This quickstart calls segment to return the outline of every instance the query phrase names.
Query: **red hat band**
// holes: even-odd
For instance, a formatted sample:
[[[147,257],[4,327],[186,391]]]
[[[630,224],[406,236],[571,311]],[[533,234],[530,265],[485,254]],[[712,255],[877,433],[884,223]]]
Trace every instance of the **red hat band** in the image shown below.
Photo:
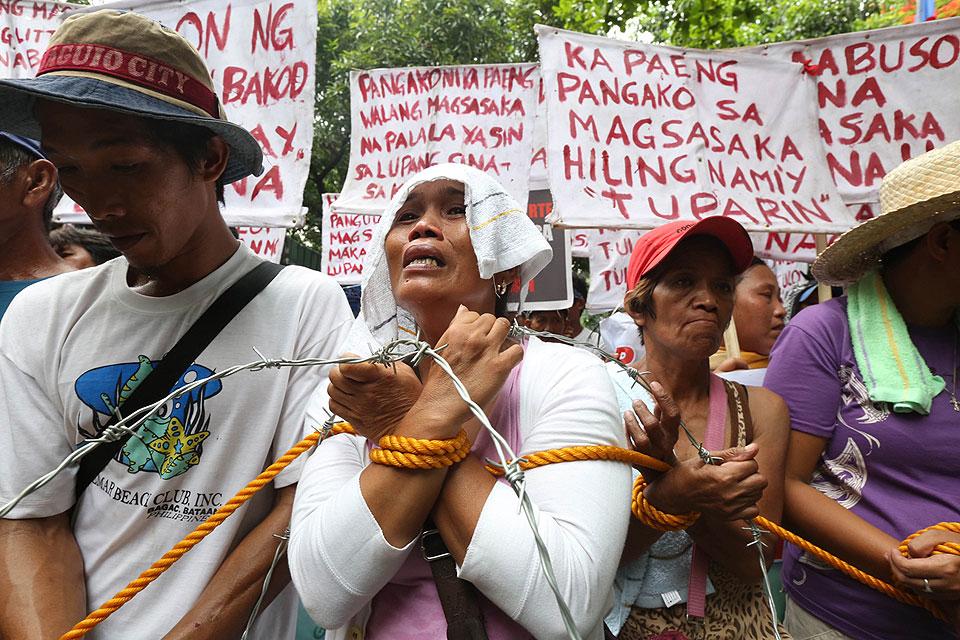
[[[53,72],[74,71],[93,73],[113,77],[195,106],[216,119],[220,117],[217,97],[209,88],[188,74],[163,62],[147,56],[99,44],[59,44],[48,48],[41,60],[37,76]]]

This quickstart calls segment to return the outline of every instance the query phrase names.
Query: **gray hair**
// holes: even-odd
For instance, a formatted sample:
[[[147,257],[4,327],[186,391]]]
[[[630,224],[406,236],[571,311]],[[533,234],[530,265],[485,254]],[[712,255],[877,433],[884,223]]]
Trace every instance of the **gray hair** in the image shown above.
[[[0,138],[0,186],[7,186],[13,181],[20,168],[28,166],[38,159],[35,156],[11,141]],[[45,229],[49,229],[54,209],[62,198],[63,192],[58,179],[43,207],[43,220]]]

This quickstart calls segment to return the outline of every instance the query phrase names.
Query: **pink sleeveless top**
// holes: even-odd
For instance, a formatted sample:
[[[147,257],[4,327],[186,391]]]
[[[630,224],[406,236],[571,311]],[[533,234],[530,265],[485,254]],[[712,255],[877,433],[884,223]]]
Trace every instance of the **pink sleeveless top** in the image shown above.
[[[429,565],[423,558],[417,540],[407,559],[393,579],[374,597],[365,637],[369,640],[417,640],[446,638],[446,622]],[[519,421],[519,384],[522,362],[510,374],[490,415],[491,423],[510,445],[518,454],[522,445]],[[531,635],[483,596],[478,595],[489,640],[519,640],[532,639]],[[496,452],[489,434],[482,429],[470,453],[482,460],[486,458],[496,459]]]

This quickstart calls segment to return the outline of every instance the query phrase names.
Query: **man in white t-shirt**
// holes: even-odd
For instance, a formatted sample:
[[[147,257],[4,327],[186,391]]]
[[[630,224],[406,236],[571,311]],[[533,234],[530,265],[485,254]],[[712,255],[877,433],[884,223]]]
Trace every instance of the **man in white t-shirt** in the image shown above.
[[[37,283],[14,299],[0,327],[0,504],[5,504],[33,480],[51,470],[83,440],[97,434],[123,400],[218,296],[261,261],[233,237],[218,211],[224,184],[261,171],[262,153],[250,133],[226,121],[201,58],[182,37],[137,14],[106,10],[68,18],[53,36],[35,79],[0,81],[0,127],[41,138],[45,153],[58,167],[64,189],[124,255],[105,264]],[[171,402],[148,420],[75,500],[76,467],[68,468],[46,487],[26,497],[0,524],[0,637],[33,640],[59,636],[144,570],[310,430],[304,419],[305,405],[321,376],[317,368],[284,368],[239,374],[202,386]],[[143,592],[90,632],[89,638],[133,640],[235,638],[243,631],[289,517],[293,491],[301,466],[298,460]],[[235,364],[257,360],[254,347],[267,356],[334,358],[352,317],[339,286],[318,272],[288,266],[220,332],[180,378],[177,387]],[[295,599],[284,560],[277,569],[252,638],[292,639],[295,625]]]

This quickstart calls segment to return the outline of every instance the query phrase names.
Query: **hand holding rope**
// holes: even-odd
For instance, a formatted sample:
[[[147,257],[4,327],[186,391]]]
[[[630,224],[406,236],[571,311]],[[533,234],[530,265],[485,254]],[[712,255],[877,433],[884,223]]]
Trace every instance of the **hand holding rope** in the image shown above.
[[[262,356],[254,362],[229,368],[179,388],[163,399],[126,418],[114,427],[118,433],[124,429],[135,429],[172,399],[215,380],[247,370],[301,366],[317,366],[345,363],[377,362],[385,365],[403,359],[411,347],[420,357],[429,356],[450,376],[456,390],[493,439],[499,460],[488,464],[487,468],[493,473],[505,475],[518,496],[534,535],[545,576],[556,597],[570,638],[578,639],[579,635],[557,586],[545,545],[539,535],[529,498],[524,492],[523,471],[549,464],[579,460],[608,460],[628,463],[662,471],[668,470],[671,465],[632,450],[606,446],[577,446],[538,452],[519,458],[491,424],[479,406],[471,400],[466,389],[437,350],[417,340],[398,340],[385,346],[375,354],[366,358],[278,360],[268,360]],[[156,579],[300,455],[332,434],[352,432],[348,424],[335,422],[332,415],[319,431],[306,437],[265,470],[192,532],[122,590],[62,636],[60,640],[72,640],[82,637]],[[945,617],[936,604],[888,584],[862,571],[763,517],[757,517],[751,527],[754,533],[754,544],[759,547],[760,532],[756,524],[808,552],[849,576],[901,602],[925,608],[940,619]],[[46,484],[62,470],[77,462],[93,448],[110,440],[113,434],[102,434],[97,438],[86,441],[52,471],[31,484],[0,510],[0,517],[6,515],[23,498]],[[511,336],[535,335],[590,349],[597,355],[618,365],[637,383],[651,391],[641,374],[595,346],[551,334],[545,334],[514,325],[511,329]],[[960,532],[960,523],[940,523],[916,533],[901,544],[900,551],[907,556],[906,544],[916,536],[930,529]],[[716,462],[681,421],[680,426],[706,464]],[[388,445],[396,444],[406,455],[421,455],[411,451],[424,443],[388,441]],[[960,555],[960,544],[948,543],[937,547],[933,552]],[[416,464],[407,458],[395,457],[397,465]],[[440,441],[445,453],[451,442]],[[764,576],[769,598],[771,587]],[[426,445],[431,452],[436,442]],[[761,569],[767,571],[761,555]]]

